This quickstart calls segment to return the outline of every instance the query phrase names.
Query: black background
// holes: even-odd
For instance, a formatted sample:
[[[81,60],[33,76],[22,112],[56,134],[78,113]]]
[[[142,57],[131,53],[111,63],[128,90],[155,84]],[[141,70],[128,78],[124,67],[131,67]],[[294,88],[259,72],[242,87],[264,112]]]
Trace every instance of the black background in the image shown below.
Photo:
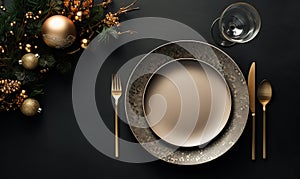
[[[253,0],[248,2],[255,6],[261,14],[262,22],[262,27],[258,36],[251,42],[244,44],[222,49],[232,57],[246,76],[252,60],[257,62],[257,83],[266,77],[271,81],[273,88],[273,97],[267,111],[268,153],[268,159],[263,161],[261,152],[262,114],[261,106],[257,103],[257,161],[251,161],[251,122],[248,123],[240,139],[229,151],[222,156],[208,163],[192,166],[179,166],[160,161],[138,164],[120,162],[104,155],[91,146],[82,134],[77,124],[72,107],[72,74],[65,76],[54,74],[50,76],[46,88],[46,94],[40,99],[43,109],[42,115],[34,118],[27,118],[18,113],[0,113],[0,178],[118,178],[163,178],[170,177],[183,178],[257,178],[300,179],[300,167],[299,163],[300,155],[299,134],[300,114],[297,103],[300,99],[300,85],[299,70],[300,62],[298,49],[300,37],[299,9],[300,1],[296,0],[275,1],[271,0]],[[123,20],[139,17],[153,16],[174,19],[191,27],[197,31],[210,43],[214,44],[210,35],[210,26],[214,19],[219,16],[224,8],[235,1],[207,0],[140,0],[137,4],[142,10],[127,14]],[[137,53],[145,53],[155,47],[162,42],[148,40],[135,42],[126,45],[113,54],[114,57],[130,57]],[[111,120],[106,121],[109,128],[113,129],[113,110],[111,105],[106,108],[106,117]],[[121,137],[134,140],[127,126],[122,123]],[[112,6],[116,9],[124,4],[129,4],[129,0],[124,1],[116,0]],[[115,71],[119,62],[112,60],[106,68],[112,67],[108,71]]]

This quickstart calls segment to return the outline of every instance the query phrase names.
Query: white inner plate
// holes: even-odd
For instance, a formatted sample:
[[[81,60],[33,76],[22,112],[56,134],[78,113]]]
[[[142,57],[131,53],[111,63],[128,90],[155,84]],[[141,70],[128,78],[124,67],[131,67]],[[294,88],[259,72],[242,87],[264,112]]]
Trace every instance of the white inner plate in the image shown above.
[[[168,62],[160,67],[153,73],[148,82],[145,89],[143,99],[143,108],[146,119],[150,127],[156,135],[165,141],[176,146],[187,147],[191,147],[198,146],[203,147],[211,140],[219,134],[225,126],[229,118],[231,107],[231,99],[230,90],[223,76],[214,67],[203,61],[189,58],[183,58]]]

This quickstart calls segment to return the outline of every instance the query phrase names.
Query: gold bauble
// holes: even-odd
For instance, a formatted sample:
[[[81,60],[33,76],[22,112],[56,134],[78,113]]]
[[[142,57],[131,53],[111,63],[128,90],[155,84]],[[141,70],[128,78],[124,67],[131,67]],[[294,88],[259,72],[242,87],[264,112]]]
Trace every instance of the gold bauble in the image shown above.
[[[25,115],[28,116],[32,116],[36,115],[36,114],[41,112],[42,108],[41,110],[40,105],[38,101],[32,98],[27,98],[22,104],[20,108],[21,112]]]
[[[55,15],[50,17],[43,23],[42,28],[42,36],[44,41],[48,46],[56,48],[65,48],[73,44],[76,38],[76,28],[73,22],[68,18],[62,15]]]
[[[26,54],[25,54],[19,62],[20,66],[21,65],[26,69],[31,70],[35,69],[38,65],[38,60],[39,56],[38,54],[28,53]]]

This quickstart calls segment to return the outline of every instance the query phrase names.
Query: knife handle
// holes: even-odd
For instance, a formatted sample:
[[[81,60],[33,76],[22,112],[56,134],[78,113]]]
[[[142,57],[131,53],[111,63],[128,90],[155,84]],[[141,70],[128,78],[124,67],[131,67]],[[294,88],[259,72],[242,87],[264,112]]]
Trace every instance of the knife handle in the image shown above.
[[[255,113],[252,113],[252,160],[255,160],[255,130],[256,132],[255,125]]]

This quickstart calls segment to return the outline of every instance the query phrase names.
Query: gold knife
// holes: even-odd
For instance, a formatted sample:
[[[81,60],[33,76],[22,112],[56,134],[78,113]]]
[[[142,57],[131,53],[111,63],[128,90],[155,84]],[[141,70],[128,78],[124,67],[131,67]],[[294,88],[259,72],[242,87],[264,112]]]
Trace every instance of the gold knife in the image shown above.
[[[255,160],[255,81],[256,83],[255,76],[255,62],[252,62],[249,72],[248,77],[248,87],[249,93],[250,109],[252,117],[252,160]]]

